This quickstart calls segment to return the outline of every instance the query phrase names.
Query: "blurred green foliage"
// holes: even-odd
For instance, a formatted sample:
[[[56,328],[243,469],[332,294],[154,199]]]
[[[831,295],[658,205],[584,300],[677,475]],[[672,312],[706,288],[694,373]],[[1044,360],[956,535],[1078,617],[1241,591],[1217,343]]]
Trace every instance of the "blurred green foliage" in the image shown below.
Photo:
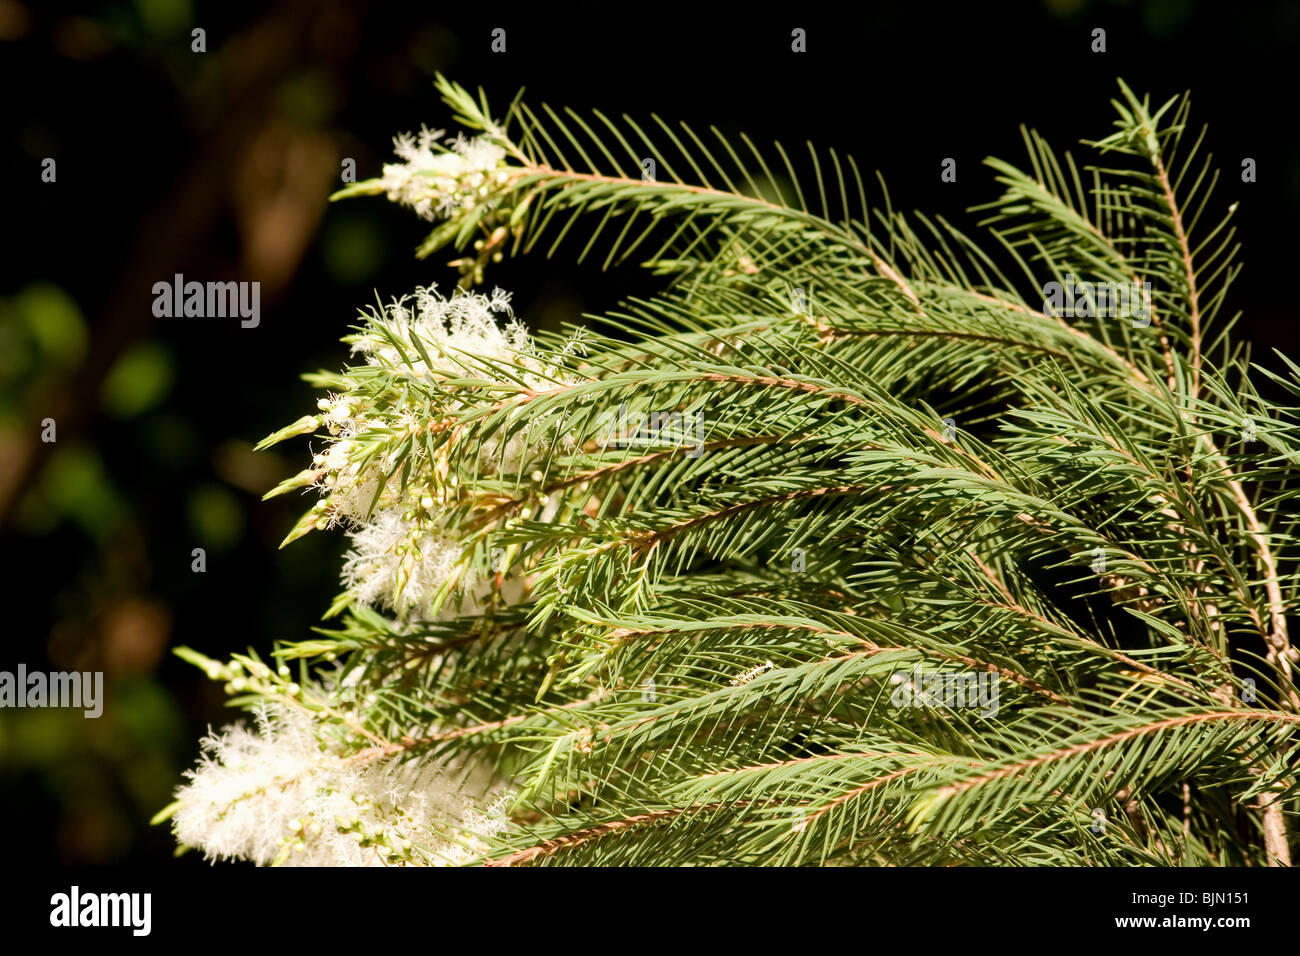
[[[157,341],[145,341],[132,346],[114,365],[108,374],[101,389],[101,405],[110,416],[120,419],[130,418],[155,407],[162,402],[171,386],[175,376],[173,359],[169,351]]]

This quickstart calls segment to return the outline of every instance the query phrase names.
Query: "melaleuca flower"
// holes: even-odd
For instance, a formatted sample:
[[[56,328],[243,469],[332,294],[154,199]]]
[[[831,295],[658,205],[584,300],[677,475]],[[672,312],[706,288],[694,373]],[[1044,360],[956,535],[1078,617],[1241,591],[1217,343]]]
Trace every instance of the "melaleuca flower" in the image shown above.
[[[446,148],[440,143],[442,131],[424,128],[417,134],[402,134],[394,138],[394,150],[403,162],[385,164],[380,182],[389,200],[411,207],[425,220],[443,218],[460,209],[468,209],[482,203],[493,187],[507,181],[510,175],[500,169],[506,154],[502,147],[483,137],[467,139],[461,135]]]
[[[454,576],[463,551],[453,537],[441,531],[426,531],[425,526],[394,511],[386,510],[376,513],[371,520],[350,532],[353,546],[346,557],[342,577],[345,586],[364,604],[385,606],[396,611],[423,610],[442,585]]]
[[[419,375],[458,377],[483,366],[474,358],[534,365],[539,372],[543,366],[540,360],[532,359],[533,346],[526,327],[513,315],[509,293],[499,288],[486,295],[456,289],[450,298],[439,295],[435,286],[417,288],[413,294],[396,299],[383,310],[371,310],[368,329],[353,342],[353,353],[362,353],[371,365],[406,368]],[[431,348],[428,362],[393,347],[384,332],[405,342],[414,334]],[[498,315],[506,317],[504,324],[499,322]]]
[[[321,510],[326,511],[325,525],[331,526],[343,522],[354,525],[365,523],[375,510],[401,504],[400,484],[388,477],[384,459],[368,465],[358,458],[353,459],[358,444],[349,437],[354,432],[350,431],[314,457],[313,462],[321,471],[316,483],[327,496],[327,509],[323,501]]]
[[[517,392],[522,388],[539,392],[560,388],[571,379],[553,360],[537,351],[525,326],[511,313],[509,293],[497,288],[489,296],[456,290],[449,299],[438,294],[435,287],[427,287],[394,301],[383,310],[372,310],[365,331],[352,339],[354,353],[361,353],[371,367],[395,370],[434,382],[467,378],[500,379],[502,389]],[[483,463],[500,471],[515,471],[527,451],[517,439],[501,449],[495,442],[484,443]],[[403,410],[391,421],[379,423],[385,429],[397,424],[399,432],[417,430],[427,424]],[[366,417],[347,418],[338,426],[341,440],[358,437],[368,425]],[[455,413],[467,404],[452,393],[444,397],[443,410]],[[417,337],[423,347],[423,356],[408,348],[399,351],[390,341],[410,342]],[[500,367],[509,368],[509,376],[501,376]]]
[[[450,458],[459,435],[446,424],[468,407],[561,388],[573,379],[559,364],[570,356],[567,350],[554,356],[538,351],[525,326],[512,313],[509,294],[497,288],[489,296],[458,290],[447,298],[428,286],[371,311],[361,331],[348,339],[365,364],[351,373],[353,379],[426,383],[424,405],[399,388],[371,391],[355,388],[330,393],[319,401],[315,424],[328,433],[327,444],[316,453],[308,476],[324,495],[310,518],[319,528],[345,524],[353,541],[341,578],[358,602],[394,611],[403,617],[435,617],[450,587],[478,602],[503,585],[514,594],[513,581],[491,580],[471,568],[451,520],[455,511],[476,510],[475,493],[461,484]],[[483,435],[475,448],[474,465],[477,477],[531,476],[552,447],[574,448],[567,413],[506,435]],[[480,505],[485,510],[500,501],[499,496]],[[439,432],[435,443],[424,440],[430,432]]]
[[[310,715],[278,705],[264,705],[255,711],[256,731],[235,724],[202,740],[203,757],[178,790],[173,826],[179,843],[199,849],[209,860],[244,859],[255,863],[304,866],[453,865],[467,861],[498,826],[490,807],[486,813],[466,793],[465,774],[448,767],[432,768],[384,760],[365,761],[338,754],[318,735],[318,725]],[[470,790],[484,785],[483,774],[472,775]]]

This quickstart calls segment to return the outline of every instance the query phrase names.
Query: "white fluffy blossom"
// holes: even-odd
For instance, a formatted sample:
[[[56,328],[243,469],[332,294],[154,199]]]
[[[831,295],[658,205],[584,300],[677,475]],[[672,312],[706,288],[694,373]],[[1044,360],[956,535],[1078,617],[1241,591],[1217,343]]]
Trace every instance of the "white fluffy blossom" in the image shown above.
[[[462,550],[452,537],[440,532],[420,534],[414,522],[391,510],[375,512],[371,521],[351,531],[352,548],[346,556],[342,576],[344,585],[364,604],[385,606],[395,610],[422,610],[446,580],[453,575]]]
[[[419,436],[429,423],[411,407],[376,412],[362,394],[330,395],[319,402],[320,420],[333,437],[315,456],[316,482],[326,497],[318,506],[318,528],[345,523],[353,540],[342,574],[344,585],[360,603],[389,609],[405,617],[433,617],[433,600],[453,578],[457,592],[479,604],[501,583],[511,595],[522,588],[472,574],[448,517],[459,493],[447,459],[451,445],[440,445],[430,462],[424,440],[407,441],[403,453],[414,458],[411,481],[404,484],[394,448],[404,436]],[[501,380],[503,396],[521,388],[541,393],[569,382],[557,358],[538,351],[525,326],[512,315],[509,294],[497,288],[489,296],[457,289],[449,298],[425,287],[371,313],[365,330],[353,340],[353,349],[372,367],[435,381],[452,379]],[[530,462],[556,447],[573,448],[570,418],[562,414],[504,437],[488,436],[476,449],[477,466],[486,474],[528,471]],[[442,415],[452,415],[464,406],[453,389],[440,397]],[[395,349],[392,342],[420,342],[420,348]],[[459,605],[452,601],[441,614]]]
[[[508,366],[512,373],[511,387],[521,386],[541,392],[559,387],[569,381],[554,362],[538,353],[525,325],[512,315],[509,293],[497,287],[490,296],[457,289],[449,298],[442,297],[433,286],[419,288],[411,295],[396,300],[380,313],[371,314],[372,331],[360,336],[352,349],[365,355],[369,364],[402,368],[414,374],[436,378],[482,377],[493,375],[492,364]],[[517,434],[503,448],[494,441],[485,442],[481,459],[485,465],[497,464],[504,471],[516,470],[529,450],[530,439],[540,441],[547,436]],[[409,351],[400,354],[378,330],[383,327],[401,341],[410,341],[414,335],[424,343],[429,362]],[[562,435],[560,440],[567,447],[573,447]],[[451,401],[448,408],[460,407],[458,402]]]
[[[463,787],[464,774],[385,760],[359,761],[341,757],[320,741],[312,716],[277,706],[257,711],[257,732],[237,724],[204,738],[202,759],[176,794],[180,806],[172,821],[179,842],[200,849],[208,859],[245,859],[255,863],[306,866],[450,865],[465,863],[484,847],[481,840],[505,826],[499,800],[485,812],[465,793],[484,788],[483,774]]]
[[[460,135],[448,148],[441,148],[442,131],[424,128],[417,134],[402,134],[394,138],[394,150],[402,162],[384,165],[381,182],[389,200],[411,207],[424,219],[429,220],[445,217],[460,208],[469,208],[482,201],[492,187],[509,175],[499,170],[506,153],[502,147],[482,137],[467,139]]]
[[[539,361],[531,356],[533,346],[526,327],[512,313],[509,293],[499,288],[486,295],[456,289],[450,298],[439,295],[435,286],[417,288],[414,293],[395,300],[380,313],[372,313],[372,325],[384,327],[403,341],[409,341],[413,333],[429,346],[431,365],[407,351],[404,357],[376,330],[361,336],[352,351],[364,353],[371,364],[408,367],[417,374],[464,375],[467,367],[474,368],[473,356],[501,362],[518,363],[540,369]],[[497,316],[504,316],[507,320],[502,324]]]

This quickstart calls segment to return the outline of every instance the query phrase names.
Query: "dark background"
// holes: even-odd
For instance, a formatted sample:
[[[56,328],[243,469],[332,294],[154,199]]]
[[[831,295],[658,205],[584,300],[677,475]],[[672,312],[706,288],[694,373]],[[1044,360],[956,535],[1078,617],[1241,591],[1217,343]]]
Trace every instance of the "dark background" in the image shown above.
[[[965,208],[997,194],[982,157],[1022,158],[1018,124],[1035,126],[1060,148],[1109,133],[1116,76],[1159,101],[1189,88],[1223,170],[1218,207],[1237,199],[1246,268],[1232,298],[1260,361],[1275,347],[1297,353],[1293,230],[1300,208],[1300,133],[1294,120],[1300,14],[1298,4],[1070,0],[947,7],[904,0],[824,13],[729,4],[725,15],[652,4],[543,8],[517,15],[496,4],[452,5],[337,2],[230,3],[147,0],[85,5],[0,0],[4,246],[0,296],[0,540],[5,598],[0,670],[104,670],[107,704],[99,721],[64,710],[0,710],[0,787],[13,859],[82,865],[167,863],[173,848],[167,828],[147,826],[193,759],[204,727],[232,719],[220,689],[169,652],[182,643],[216,656],[306,636],[336,591],[342,535],[310,535],[282,552],[276,547],[304,505],[294,495],[261,503],[260,494],[307,463],[303,442],[255,454],[253,442],[315,408],[301,372],[341,366],[347,349],[338,343],[360,306],[433,282],[454,283],[445,255],[419,262],[412,254],[427,224],[379,198],[327,205],[345,156],[356,159],[359,179],[378,174],[397,131],[452,125],[430,82],[436,69],[469,87],[482,85],[500,112],[521,85],[533,101],[684,121],[801,147],[805,140],[853,154],[865,170],[881,169],[897,207],[926,209],[970,226]],[[488,273],[532,325],[552,326],[657,286],[634,268],[607,274],[572,264],[574,251],[504,263]],[[192,279],[261,281],[261,326],[243,330],[237,320],[154,319],[152,285],[179,272]],[[790,53],[791,28],[807,29],[808,53]],[[1241,158],[1257,159],[1258,183],[1240,183]],[[957,159],[958,182],[939,182],[942,158]],[[1107,29],[1107,53],[1090,53],[1092,28]],[[490,52],[492,28],[507,30],[507,53]],[[45,417],[57,420],[57,443],[38,441]],[[207,572],[191,572],[192,548],[207,549]],[[206,30],[207,53],[191,52],[192,28]],[[43,158],[57,160],[57,182],[40,181]]]

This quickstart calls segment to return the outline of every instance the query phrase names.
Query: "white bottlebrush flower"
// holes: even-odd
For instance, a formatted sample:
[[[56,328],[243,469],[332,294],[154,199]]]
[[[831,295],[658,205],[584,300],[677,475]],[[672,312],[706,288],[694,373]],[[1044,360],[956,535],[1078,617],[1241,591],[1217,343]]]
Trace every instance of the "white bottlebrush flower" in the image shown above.
[[[432,612],[432,600],[446,583],[455,576],[462,595],[470,607],[480,607],[495,595],[509,605],[522,599],[525,589],[523,576],[516,574],[498,584],[492,577],[479,576],[469,567],[457,568],[464,556],[463,548],[449,532],[423,530],[415,522],[392,510],[375,512],[368,522],[349,532],[354,547],[346,554],[341,581],[358,601],[371,607],[388,609],[412,619],[451,619],[464,612],[467,607],[456,600],[443,607],[436,616]]]
[[[430,409],[357,391],[328,395],[318,401],[319,418],[328,428],[327,444],[314,455],[313,480],[324,496],[315,509],[316,527],[348,526],[352,542],[342,573],[343,584],[357,602],[410,619],[444,617],[491,600],[519,601],[525,590],[521,571],[506,580],[471,568],[453,521],[466,503],[451,464],[455,435],[430,450],[421,436],[429,426]],[[352,339],[354,351],[385,379],[391,372],[443,382],[460,379],[499,384],[499,391],[475,387],[439,390],[439,415],[453,415],[468,403],[553,390],[574,381],[561,365],[571,349],[552,355],[537,349],[525,326],[512,315],[509,293],[496,288],[489,296],[457,289],[449,298],[439,295],[435,287],[423,287],[371,313],[363,330]],[[535,467],[544,456],[575,447],[570,414],[562,411],[513,431],[508,437],[488,436],[473,450],[478,474],[543,474]],[[553,518],[558,502],[543,500],[541,513]],[[434,614],[434,601],[441,593],[450,599]],[[418,347],[394,348],[393,342],[419,342]]]
[[[467,139],[460,135],[448,148],[441,148],[442,131],[423,129],[417,134],[402,134],[394,138],[394,150],[402,162],[384,165],[381,182],[389,200],[411,207],[424,219],[431,220],[447,216],[458,208],[468,208],[483,200],[492,186],[501,182],[501,166],[506,154],[502,147],[483,137]]]
[[[489,296],[457,289],[448,299],[431,286],[418,288],[413,294],[396,300],[381,311],[371,311],[369,331],[357,337],[352,350],[365,355],[369,364],[391,368],[401,368],[415,374],[435,378],[489,377],[495,375],[492,365],[510,366],[512,377],[505,385],[509,388],[523,387],[540,392],[561,387],[571,381],[552,359],[538,352],[525,326],[512,315],[509,293],[496,287]],[[549,450],[551,436],[534,430],[528,435],[515,435],[503,447],[493,440],[484,443],[481,461],[505,471],[516,471],[530,451],[529,436],[542,440]],[[409,341],[415,335],[424,344],[429,361],[394,348],[380,330],[385,330],[400,341]],[[450,399],[448,409],[459,408],[459,403]],[[573,443],[560,437],[563,446],[571,448]]]
[[[490,296],[458,289],[448,298],[439,294],[435,286],[417,288],[413,294],[396,299],[384,310],[371,312],[370,323],[374,330],[359,337],[352,351],[364,353],[371,364],[408,368],[421,375],[461,376],[477,367],[473,357],[520,364],[527,370],[541,368],[526,327],[512,315],[509,293],[496,287]],[[432,365],[407,353],[405,357],[386,340],[380,329],[385,329],[403,342],[416,335],[425,343]],[[502,324],[497,315],[506,316]]]
[[[370,515],[390,507],[401,507],[400,481],[395,477],[389,477],[385,462],[373,463],[363,467],[361,462],[353,459],[355,443],[348,438],[334,442],[323,452],[316,456],[315,463],[326,471],[318,483],[329,497],[330,504],[329,525],[344,521],[354,526],[368,523]],[[385,491],[380,494],[381,483]]]
[[[179,805],[172,822],[179,842],[197,848],[210,860],[243,859],[256,863],[307,866],[450,865],[467,862],[482,845],[479,836],[489,837],[504,824],[490,810],[485,814],[467,793],[486,788],[486,773],[463,774],[450,768],[432,769],[380,760],[365,762],[339,756],[319,739],[313,717],[295,710],[267,707],[258,711],[256,732],[238,724],[204,738],[202,759],[176,794]]]
[[[342,574],[343,583],[362,604],[381,606],[400,612],[423,611],[442,585],[455,574],[456,566],[462,555],[461,549],[453,538],[441,532],[422,532],[414,521],[393,510],[375,512],[370,521],[349,532],[353,547],[346,556]]]

